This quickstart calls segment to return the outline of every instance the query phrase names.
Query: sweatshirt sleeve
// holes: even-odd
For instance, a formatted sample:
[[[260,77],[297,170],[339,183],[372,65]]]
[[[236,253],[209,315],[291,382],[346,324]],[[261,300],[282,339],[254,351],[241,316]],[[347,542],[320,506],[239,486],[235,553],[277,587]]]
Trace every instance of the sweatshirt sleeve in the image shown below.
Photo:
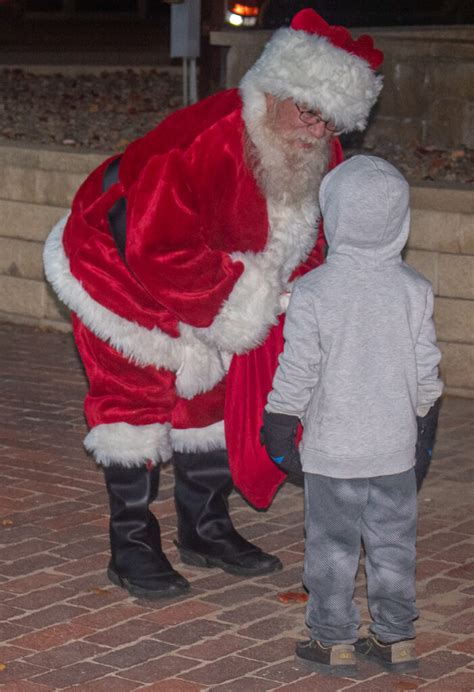
[[[417,407],[417,416],[424,416],[435,402],[442,395],[443,384],[439,376],[438,367],[441,357],[441,353],[436,344],[436,336],[433,318],[434,296],[430,285],[427,291],[425,309],[422,322],[415,349],[417,369],[418,388]]]
[[[314,306],[309,296],[296,286],[291,297],[285,321],[284,333],[285,343],[284,349],[279,358],[279,365],[274,377],[272,390],[268,397],[266,410],[277,413],[297,416],[302,420],[308,406],[312,392],[318,381],[320,368],[321,356],[319,341],[319,331]]]
[[[244,270],[244,265],[238,261],[234,261],[226,252],[211,249],[206,243],[199,213],[197,197],[191,185],[191,178],[183,155],[180,151],[174,150],[165,155],[155,156],[148,163],[130,192],[128,198],[126,256],[129,268],[151,296],[184,323],[197,327],[206,327],[210,325]]]

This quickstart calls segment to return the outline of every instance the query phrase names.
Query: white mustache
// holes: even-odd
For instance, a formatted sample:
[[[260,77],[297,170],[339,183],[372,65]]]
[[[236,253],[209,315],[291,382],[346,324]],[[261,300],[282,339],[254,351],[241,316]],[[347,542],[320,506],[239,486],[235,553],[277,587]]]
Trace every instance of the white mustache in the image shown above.
[[[300,133],[294,132],[285,135],[284,139],[290,142],[299,141],[316,146],[319,144],[319,140],[316,138],[303,132]]]

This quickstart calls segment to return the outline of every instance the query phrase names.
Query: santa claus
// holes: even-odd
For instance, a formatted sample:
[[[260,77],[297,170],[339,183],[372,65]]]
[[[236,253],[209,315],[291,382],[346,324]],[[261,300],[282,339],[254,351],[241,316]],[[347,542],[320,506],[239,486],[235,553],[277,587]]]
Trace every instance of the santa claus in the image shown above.
[[[159,524],[149,505],[157,498],[160,464],[173,459],[179,550],[183,563],[223,569],[234,574],[255,576],[281,569],[281,561],[245,540],[233,527],[226,502],[234,483],[255,506],[266,508],[285,475],[270,462],[258,439],[262,411],[282,346],[282,318],[293,279],[323,262],[325,240],[319,224],[318,187],[324,173],[343,159],[337,133],[363,129],[383,83],[375,71],[383,59],[368,35],[354,41],[345,28],[330,26],[312,9],[296,14],[291,26],[277,30],[254,66],[245,75],[238,90],[227,90],[173,114],[148,134],[129,145],[122,155],[106,161],[86,179],[75,197],[69,217],[54,228],[45,246],[45,273],[60,298],[72,311],[74,337],[90,383],[84,410],[90,430],[84,444],[103,468],[110,502],[110,580],[138,597],[155,598],[181,595],[190,584],[174,569],[162,551]]]

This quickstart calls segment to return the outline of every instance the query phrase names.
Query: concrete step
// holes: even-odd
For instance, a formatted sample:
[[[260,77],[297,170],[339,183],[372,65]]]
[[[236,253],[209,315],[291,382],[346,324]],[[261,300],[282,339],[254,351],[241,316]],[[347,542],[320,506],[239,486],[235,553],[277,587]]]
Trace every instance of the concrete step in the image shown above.
[[[431,282],[436,296],[446,298],[456,298],[474,301],[474,255],[468,255],[449,253],[442,253],[429,251],[408,249],[404,256],[405,261],[411,266],[428,278]]]
[[[14,276],[0,275],[0,319],[10,322],[52,327],[56,327],[62,330],[70,330],[68,311],[56,298],[47,283],[43,280],[35,280]]]
[[[467,300],[437,297],[435,301],[434,317],[438,339],[448,342],[457,343],[474,346],[474,300]]]
[[[43,248],[43,242],[13,238],[0,237],[0,275],[4,275],[41,281],[44,279],[42,256]]]
[[[411,215],[411,230],[408,245],[409,249],[425,250],[433,252],[474,255],[474,212],[465,212],[445,210],[442,211],[428,208],[413,208]]]
[[[81,173],[85,174],[101,163],[109,154],[107,152],[97,153],[88,151],[72,150],[67,147],[63,148],[31,145],[27,146],[19,144],[0,144],[0,164],[4,166],[9,165],[23,168]]]
[[[474,346],[470,344],[447,342],[439,340],[438,344],[442,353],[442,357],[440,370],[445,386],[445,394],[469,398],[474,398]]]
[[[92,154],[88,152],[73,152],[66,150],[35,148],[16,146],[0,146],[0,194],[2,199],[12,201],[22,201],[30,203],[62,207],[69,207],[74,194],[89,172],[103,161],[108,155],[107,153],[97,154]]]
[[[69,206],[74,194],[85,178],[85,174],[52,170],[32,169],[14,166],[4,166],[0,171],[0,188],[4,199],[57,206]]]
[[[440,183],[432,182],[426,182],[411,187],[411,204],[413,209],[427,209],[435,211],[440,211],[470,214],[474,214],[474,196],[472,193],[472,188],[465,187],[461,187],[455,183],[444,182]]]
[[[19,201],[15,201],[0,199],[0,236],[4,238],[19,239],[42,242],[45,240],[50,230],[58,220],[68,213],[69,207],[55,206]]]

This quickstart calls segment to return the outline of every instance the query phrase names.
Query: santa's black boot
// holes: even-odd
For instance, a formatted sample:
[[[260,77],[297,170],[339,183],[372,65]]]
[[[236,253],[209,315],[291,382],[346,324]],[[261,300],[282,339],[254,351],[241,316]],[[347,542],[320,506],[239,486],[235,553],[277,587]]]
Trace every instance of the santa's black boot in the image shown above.
[[[186,564],[204,567],[219,567],[232,574],[251,576],[268,574],[282,568],[282,564],[278,558],[264,552],[259,548],[246,540],[235,530],[228,512],[228,497],[233,487],[227,460],[227,453],[221,450],[199,453],[174,453],[175,489],[175,498],[178,520],[178,540],[176,544],[180,552],[182,561]]]
[[[190,584],[174,570],[162,550],[159,523],[148,507],[157,498],[159,479],[159,466],[149,469],[145,466],[127,468],[117,465],[103,467],[110,504],[110,532],[111,558],[107,573],[110,580],[115,584],[127,589],[134,597],[152,599],[177,597],[188,591]]]

